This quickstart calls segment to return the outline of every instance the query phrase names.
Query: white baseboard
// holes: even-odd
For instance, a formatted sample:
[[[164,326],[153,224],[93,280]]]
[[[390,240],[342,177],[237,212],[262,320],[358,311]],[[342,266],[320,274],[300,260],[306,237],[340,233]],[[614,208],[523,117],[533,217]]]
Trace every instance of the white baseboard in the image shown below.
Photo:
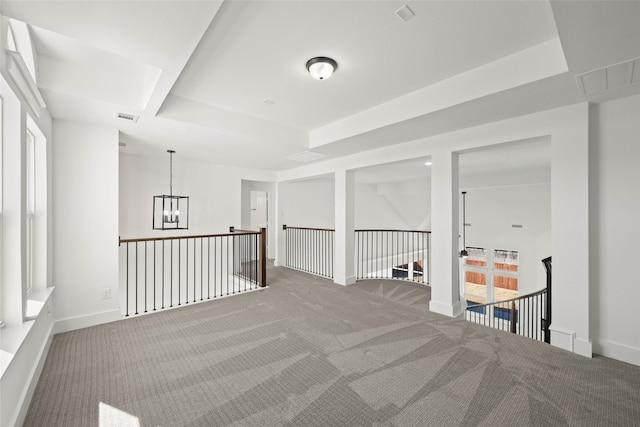
[[[444,315],[450,317],[457,317],[463,314],[465,310],[461,302],[456,302],[452,304],[446,304],[431,300],[429,303],[429,310],[432,312]]]
[[[622,344],[600,339],[594,339],[594,353],[607,357],[635,365],[640,366],[640,348],[637,348]]]
[[[551,345],[585,357],[592,357],[592,343],[590,339],[586,340],[578,337],[575,331],[567,330],[562,328],[556,327],[552,324],[549,329],[551,332]]]
[[[593,355],[593,350],[592,343],[590,339],[586,340],[576,336],[574,346],[574,352],[579,355],[591,358]]]
[[[116,321],[122,319],[123,317],[119,309],[113,310],[65,319],[57,320],[54,326],[54,334],[66,332]]]
[[[354,276],[341,276],[335,275],[334,278],[334,283],[345,286],[347,285],[351,285],[356,283],[356,277]]]
[[[555,328],[552,324],[549,328],[551,335],[551,345],[563,349],[567,351],[574,352],[575,332],[556,327]]]

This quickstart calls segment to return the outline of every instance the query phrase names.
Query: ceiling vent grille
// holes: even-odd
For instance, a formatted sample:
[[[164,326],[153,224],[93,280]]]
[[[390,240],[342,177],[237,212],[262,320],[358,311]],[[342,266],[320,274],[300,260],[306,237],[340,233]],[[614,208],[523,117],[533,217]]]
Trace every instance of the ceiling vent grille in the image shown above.
[[[137,122],[139,116],[131,114],[124,113],[118,112],[120,113],[116,113],[116,118],[132,122]]]
[[[315,152],[309,151],[306,151],[286,157],[285,159],[299,162],[306,163],[317,160],[327,157],[327,155]]]
[[[400,8],[395,12],[400,19],[401,19],[405,22],[409,21],[411,19],[415,16],[415,14],[411,8],[407,5],[404,5],[404,6]]]
[[[576,80],[580,93],[585,96],[598,94],[613,90],[638,84],[640,83],[640,58],[636,58],[630,60],[587,72],[576,76]]]

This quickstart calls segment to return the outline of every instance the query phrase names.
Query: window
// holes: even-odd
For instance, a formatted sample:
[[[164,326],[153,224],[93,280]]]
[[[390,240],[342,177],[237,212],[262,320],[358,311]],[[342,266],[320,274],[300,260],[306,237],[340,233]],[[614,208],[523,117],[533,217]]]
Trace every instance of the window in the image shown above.
[[[2,162],[3,144],[3,123],[4,119],[3,112],[3,99],[0,95],[0,272],[3,271],[3,258],[2,254],[3,242],[3,230],[2,219],[3,207],[2,203],[3,197],[2,198],[3,184]],[[0,276],[0,327],[4,327],[3,316],[3,296],[4,292],[2,288],[3,280],[1,273]]]
[[[33,133],[27,128],[26,137],[26,199],[26,270],[26,279],[27,295],[33,291],[34,275],[35,229],[34,225],[35,219],[36,189],[36,139]]]
[[[517,251],[495,249],[489,250],[482,248],[467,247],[468,257],[463,265],[464,283],[464,294],[468,305],[483,304],[488,302],[512,299],[518,296],[519,274],[519,255]]]
[[[490,301],[487,291],[487,270],[486,272],[487,259],[486,250],[483,248],[467,247],[468,256],[465,261],[464,278],[465,276],[465,297],[469,305],[477,304],[483,304]]]
[[[514,298],[518,296],[518,281],[519,255],[517,251],[501,250],[497,249],[493,251],[493,283],[495,300],[504,300]]]

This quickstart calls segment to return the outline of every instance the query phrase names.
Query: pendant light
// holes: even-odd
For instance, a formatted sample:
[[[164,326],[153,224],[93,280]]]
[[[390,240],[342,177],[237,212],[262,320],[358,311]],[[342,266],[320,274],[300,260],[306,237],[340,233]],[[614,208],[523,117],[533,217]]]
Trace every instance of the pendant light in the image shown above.
[[[462,191],[463,211],[463,219],[462,228],[463,246],[463,250],[459,252],[459,257],[465,259],[468,257],[468,254],[466,246],[466,218],[465,220],[466,212],[466,203],[465,205],[466,197],[466,191]]]
[[[175,150],[167,150],[170,157],[169,180],[169,195],[159,195],[153,197],[153,229],[165,230],[168,229],[188,229],[189,200],[189,196],[174,196],[172,185],[172,160]]]

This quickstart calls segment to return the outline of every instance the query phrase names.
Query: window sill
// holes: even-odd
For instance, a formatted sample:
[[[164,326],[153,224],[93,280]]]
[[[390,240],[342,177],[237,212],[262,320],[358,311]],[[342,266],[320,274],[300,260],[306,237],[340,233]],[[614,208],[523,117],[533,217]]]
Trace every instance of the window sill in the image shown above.
[[[47,288],[33,291],[29,296],[27,303],[27,311],[24,323],[17,325],[7,325],[0,330],[0,379],[4,375],[13,359],[28,336],[31,330],[38,318],[43,312],[43,308],[47,307],[47,303],[53,293],[54,287]]]

